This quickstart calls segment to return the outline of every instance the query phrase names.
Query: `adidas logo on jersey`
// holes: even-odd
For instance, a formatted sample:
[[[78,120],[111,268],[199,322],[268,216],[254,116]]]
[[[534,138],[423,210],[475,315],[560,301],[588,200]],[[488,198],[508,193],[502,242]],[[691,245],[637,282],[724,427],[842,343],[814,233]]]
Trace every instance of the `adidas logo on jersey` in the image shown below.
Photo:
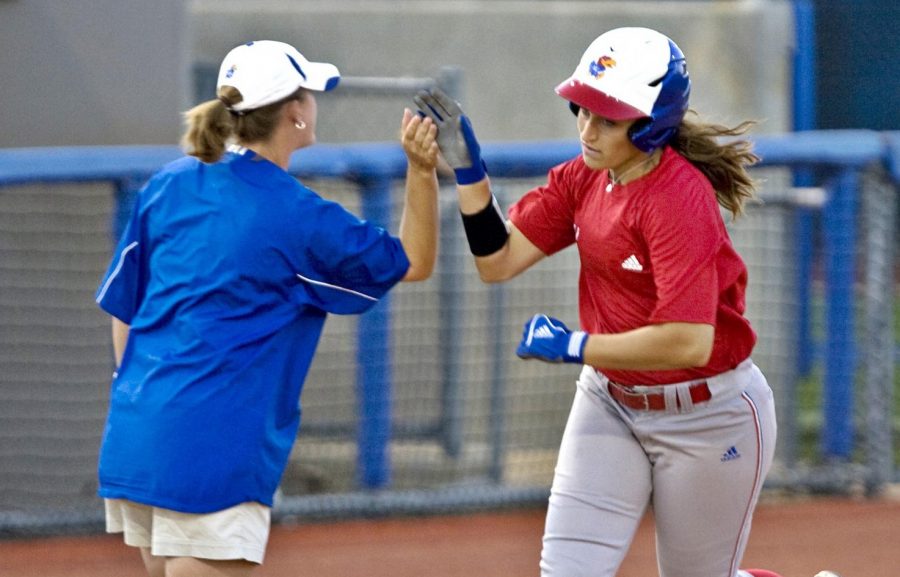
[[[638,272],[644,270],[641,264],[638,260],[636,256],[632,254],[626,260],[622,262],[621,266],[623,269]]]
[[[533,336],[535,338],[553,338],[553,333],[548,326],[540,326],[534,331]]]
[[[737,459],[741,457],[740,453],[738,451],[735,446],[731,446],[722,456],[720,460],[721,462],[725,462]]]

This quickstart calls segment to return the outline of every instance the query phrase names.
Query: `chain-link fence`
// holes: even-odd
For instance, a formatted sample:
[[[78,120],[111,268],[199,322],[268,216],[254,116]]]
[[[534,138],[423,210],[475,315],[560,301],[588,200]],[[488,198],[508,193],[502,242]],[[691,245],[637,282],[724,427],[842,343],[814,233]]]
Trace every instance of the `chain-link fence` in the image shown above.
[[[303,394],[304,421],[276,503],[276,517],[306,519],[473,510],[542,503],[548,494],[557,448],[574,390],[577,368],[519,361],[513,354],[524,321],[539,310],[577,323],[577,255],[570,248],[504,285],[484,285],[477,279],[457,215],[452,187],[442,191],[442,233],[440,259],[435,276],[424,283],[398,286],[380,314],[329,318]],[[896,185],[881,168],[880,153],[845,162],[847,144],[811,153],[806,142],[781,138],[757,143],[768,165],[760,171],[762,204],[750,206],[747,216],[728,226],[749,267],[748,314],[761,338],[753,357],[769,378],[778,400],[781,437],[769,488],[876,491],[895,478],[894,324]],[[102,515],[94,474],[112,367],[108,318],[95,306],[92,296],[110,257],[118,213],[147,169],[147,150],[140,165],[133,163],[134,151],[110,149],[0,151],[0,536],[100,530]],[[292,170],[322,195],[339,201],[361,216],[388,215],[387,227],[396,230],[404,162],[396,144],[323,148],[303,151]],[[574,143],[546,142],[484,146],[499,200],[506,207],[537,182],[547,167],[578,152]],[[801,166],[821,170],[811,187],[794,187],[792,170]],[[831,239],[835,221],[853,228],[849,253]],[[830,357],[839,345],[851,349],[851,367],[832,366]],[[849,401],[847,421],[829,405]],[[149,157],[161,161],[178,153],[165,147]],[[844,280],[851,286],[850,309],[835,301],[845,296]],[[836,430],[843,435],[837,445],[822,432]],[[851,195],[850,202],[837,202],[838,195]]]

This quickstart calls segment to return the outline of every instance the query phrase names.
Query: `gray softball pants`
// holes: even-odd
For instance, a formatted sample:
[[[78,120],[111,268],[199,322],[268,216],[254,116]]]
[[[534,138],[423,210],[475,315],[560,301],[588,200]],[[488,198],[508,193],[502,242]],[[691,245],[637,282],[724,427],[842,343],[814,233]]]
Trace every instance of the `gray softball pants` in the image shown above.
[[[640,389],[665,395],[665,411],[634,410],[621,405],[608,394],[609,380],[590,366],[583,368],[560,448],[548,508],[540,567],[542,577],[615,577],[647,508],[651,506],[655,522],[658,564],[660,577],[735,577],[747,543],[753,511],[775,452],[776,424],[772,392],[760,370],[748,359],[731,371],[706,379],[711,399],[694,405],[686,389],[695,381]]]

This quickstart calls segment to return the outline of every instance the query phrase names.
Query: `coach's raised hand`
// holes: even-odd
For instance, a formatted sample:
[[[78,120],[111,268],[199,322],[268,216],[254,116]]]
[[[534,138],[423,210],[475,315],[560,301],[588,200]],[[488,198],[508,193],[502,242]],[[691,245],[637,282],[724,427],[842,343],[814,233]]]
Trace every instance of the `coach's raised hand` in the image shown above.
[[[436,142],[437,127],[425,117],[413,113],[410,109],[405,109],[401,123],[401,144],[406,156],[410,167],[430,173],[436,169],[438,156],[438,146]]]
[[[459,104],[438,88],[433,88],[427,91],[420,91],[414,98],[420,114],[433,120],[438,129],[437,142],[442,155],[447,163],[454,171],[458,185],[467,185],[479,182],[486,177],[486,168],[480,153],[480,146],[476,138],[470,121],[463,111]]]
[[[563,362],[583,364],[584,351],[587,340],[587,334],[582,331],[571,331],[560,320],[544,315],[536,315],[525,323],[523,337],[516,351],[517,355],[524,359],[536,358],[544,361],[558,363]]]

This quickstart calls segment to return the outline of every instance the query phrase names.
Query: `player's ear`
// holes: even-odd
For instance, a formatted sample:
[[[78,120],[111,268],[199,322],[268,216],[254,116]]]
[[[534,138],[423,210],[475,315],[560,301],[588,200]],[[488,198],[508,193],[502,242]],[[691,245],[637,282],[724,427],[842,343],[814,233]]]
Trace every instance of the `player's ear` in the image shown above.
[[[301,112],[302,108],[301,101],[298,99],[291,99],[285,103],[284,109],[291,117],[295,116]]]
[[[292,124],[296,123],[303,118],[304,114],[303,106],[299,100],[295,99],[291,99],[286,102],[280,111],[284,119],[284,120]]]

